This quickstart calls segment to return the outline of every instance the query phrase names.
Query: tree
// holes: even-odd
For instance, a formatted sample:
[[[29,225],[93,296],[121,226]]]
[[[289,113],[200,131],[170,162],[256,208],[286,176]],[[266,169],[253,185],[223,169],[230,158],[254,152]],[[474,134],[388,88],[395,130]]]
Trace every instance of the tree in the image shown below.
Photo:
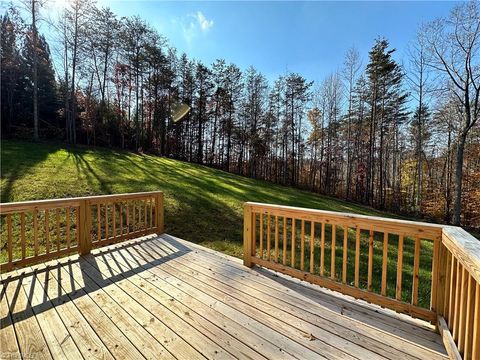
[[[348,102],[348,108],[346,117],[347,123],[346,149],[347,153],[347,160],[346,165],[347,169],[346,174],[346,197],[350,199],[350,195],[352,176],[352,129],[353,105],[354,87],[358,77],[361,66],[360,54],[357,49],[352,47],[347,52],[345,56],[343,72],[342,74],[347,92]]]
[[[208,101],[210,98],[213,85],[211,79],[211,71],[206,66],[201,63],[197,63],[195,73],[196,88],[197,92],[196,97],[196,109],[197,117],[196,115],[197,127],[197,148],[196,161],[201,164],[203,163],[204,153],[204,133],[205,129],[204,125],[208,120],[210,115],[207,106]]]
[[[18,103],[20,92],[22,87],[20,83],[21,79],[21,70],[23,60],[21,57],[17,47],[17,38],[20,33],[18,21],[12,20],[8,14],[6,14],[0,18],[0,28],[2,35],[0,38],[0,48],[3,50],[0,52],[1,70],[0,80],[1,86],[0,92],[1,96],[1,124],[3,133],[10,134],[12,125],[15,120],[15,112],[19,110]]]
[[[400,66],[392,57],[396,49],[389,49],[389,42],[384,39],[378,39],[369,53],[369,62],[366,69],[369,82],[370,101],[369,158],[369,165],[367,175],[367,198],[371,204],[376,203],[380,208],[384,208],[386,204],[387,184],[400,188],[400,165],[398,156],[399,134],[400,125],[406,120],[407,116],[405,105],[408,94],[403,91],[402,87],[404,74]],[[392,167],[387,166],[388,161],[392,161]],[[391,141],[385,142],[388,137]]]
[[[418,34],[415,42],[410,45],[409,51],[409,56],[410,64],[409,71],[406,77],[412,90],[411,94],[418,103],[413,120],[413,124],[417,127],[414,131],[416,143],[415,147],[417,167],[416,172],[416,185],[414,205],[417,215],[421,213],[422,190],[423,174],[423,152],[425,127],[429,119],[428,102],[427,97],[431,92],[430,74],[428,70],[426,58],[426,46],[421,34]]]
[[[472,1],[455,6],[448,17],[439,19],[427,24],[423,30],[425,43],[428,51],[428,65],[443,75],[447,84],[446,90],[452,93],[463,109],[461,128],[458,139],[458,144],[456,158],[455,181],[455,195],[453,219],[453,225],[460,225],[462,202],[462,189],[464,157],[465,146],[468,134],[477,122],[480,114],[480,28],[480,4],[476,1]]]

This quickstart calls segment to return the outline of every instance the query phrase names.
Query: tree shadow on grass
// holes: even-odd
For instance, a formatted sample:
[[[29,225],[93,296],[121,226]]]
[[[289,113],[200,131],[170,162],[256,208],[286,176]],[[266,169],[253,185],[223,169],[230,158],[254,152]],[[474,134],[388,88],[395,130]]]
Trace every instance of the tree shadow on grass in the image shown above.
[[[44,146],[40,147],[36,144],[25,142],[13,142],[2,140],[1,149],[1,166],[0,171],[2,179],[2,188],[0,194],[0,202],[8,202],[13,200],[13,190],[15,182],[22,177],[33,167],[39,163],[43,162],[48,156],[50,154],[58,150],[58,147]]]

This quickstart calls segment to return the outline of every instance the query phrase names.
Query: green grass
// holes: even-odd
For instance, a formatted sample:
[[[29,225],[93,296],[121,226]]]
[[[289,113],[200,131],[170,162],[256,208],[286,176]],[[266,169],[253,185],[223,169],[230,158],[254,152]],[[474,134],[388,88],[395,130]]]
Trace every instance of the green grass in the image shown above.
[[[1,145],[1,201],[5,202],[106,194],[162,190],[165,194],[165,226],[168,233],[237,257],[242,257],[243,205],[244,201],[253,201],[379,216],[394,216],[367,207],[312,193],[243,177],[202,166],[165,158],[120,151],[12,141],[3,141]],[[391,238],[389,249],[389,294],[395,289],[397,247],[395,238]],[[405,261],[409,262],[404,271],[405,298],[410,297],[413,244],[406,241],[405,250]],[[422,244],[421,279],[428,280],[431,263],[431,244]],[[374,274],[381,272],[382,254],[381,249],[382,239],[381,234],[376,234]],[[349,265],[348,282],[353,281],[353,268],[350,263],[354,258],[354,239],[349,234]],[[337,232],[337,269],[341,272],[343,232]],[[330,244],[327,240],[325,265],[330,270]],[[429,301],[429,291],[420,293],[420,302],[424,305]],[[367,253],[363,251],[361,265],[365,266]],[[361,284],[365,283],[366,272],[362,268]],[[373,285],[375,290],[379,289],[379,281],[375,280]],[[318,266],[320,254],[316,251],[315,262]],[[362,239],[362,246],[368,240]],[[327,239],[330,233],[327,227]]]

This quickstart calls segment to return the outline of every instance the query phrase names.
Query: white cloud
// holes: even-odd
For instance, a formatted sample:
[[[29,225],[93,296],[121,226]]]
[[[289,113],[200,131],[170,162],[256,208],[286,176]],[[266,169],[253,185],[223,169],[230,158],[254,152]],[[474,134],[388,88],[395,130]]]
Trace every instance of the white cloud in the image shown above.
[[[190,46],[192,42],[200,33],[205,34],[207,33],[209,29],[213,27],[215,21],[207,19],[201,11],[198,11],[194,14],[190,14],[183,18],[181,22],[182,32],[183,32],[183,36],[188,45]]]
[[[213,27],[214,22],[212,21],[214,20],[208,20],[205,16],[201,11],[197,11],[196,16],[197,21],[203,31],[207,31],[209,28]]]

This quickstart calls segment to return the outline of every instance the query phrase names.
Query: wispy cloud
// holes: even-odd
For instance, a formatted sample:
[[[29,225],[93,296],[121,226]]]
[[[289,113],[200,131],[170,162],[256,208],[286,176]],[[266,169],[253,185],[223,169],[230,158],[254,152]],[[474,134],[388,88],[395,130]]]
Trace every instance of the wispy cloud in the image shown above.
[[[187,15],[181,22],[183,37],[189,46],[195,38],[200,34],[205,34],[213,27],[214,23],[213,19],[209,19],[200,11],[195,12],[197,13]]]
[[[203,31],[207,31],[209,28],[213,27],[214,23],[213,20],[208,20],[205,16],[201,11],[197,11],[196,16],[197,21]]]

